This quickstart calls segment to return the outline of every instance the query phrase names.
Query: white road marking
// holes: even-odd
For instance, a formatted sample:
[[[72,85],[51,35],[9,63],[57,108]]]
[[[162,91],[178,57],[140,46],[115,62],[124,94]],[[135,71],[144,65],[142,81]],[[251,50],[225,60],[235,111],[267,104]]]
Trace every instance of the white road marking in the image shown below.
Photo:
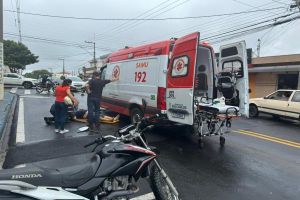
[[[30,95],[31,94],[31,90],[25,90],[24,94],[26,95]]]
[[[16,93],[18,88],[11,88],[10,93]]]
[[[155,200],[155,197],[153,193],[149,193],[147,194],[130,199],[132,200]]]
[[[24,96],[20,96],[20,98],[31,98],[42,99],[46,99],[51,97],[36,96],[28,96],[22,95]]]
[[[24,117],[24,99],[22,98],[20,98],[19,103],[18,121],[17,128],[16,139],[16,143],[24,143],[25,141],[25,134]]]

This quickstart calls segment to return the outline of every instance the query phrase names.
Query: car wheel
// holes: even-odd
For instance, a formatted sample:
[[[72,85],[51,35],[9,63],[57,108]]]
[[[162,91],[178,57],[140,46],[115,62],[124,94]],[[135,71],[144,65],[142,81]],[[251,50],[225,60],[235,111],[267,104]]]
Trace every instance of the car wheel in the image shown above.
[[[33,83],[28,82],[24,82],[23,85],[24,88],[27,89],[31,89],[33,85],[31,84]]]
[[[135,107],[131,109],[130,114],[131,123],[137,123],[144,115],[144,113],[137,107]]]
[[[249,116],[252,117],[257,117],[259,113],[257,106],[253,104],[252,103],[249,107]]]

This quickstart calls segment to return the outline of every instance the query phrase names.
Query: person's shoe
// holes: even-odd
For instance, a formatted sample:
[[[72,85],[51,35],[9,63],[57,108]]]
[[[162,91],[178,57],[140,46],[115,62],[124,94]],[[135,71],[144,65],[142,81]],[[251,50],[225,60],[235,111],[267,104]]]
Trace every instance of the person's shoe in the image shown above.
[[[69,132],[69,130],[65,129],[64,130],[60,130],[59,132],[60,134],[64,134]]]
[[[54,131],[55,133],[59,133],[60,132],[59,129],[55,129]]]

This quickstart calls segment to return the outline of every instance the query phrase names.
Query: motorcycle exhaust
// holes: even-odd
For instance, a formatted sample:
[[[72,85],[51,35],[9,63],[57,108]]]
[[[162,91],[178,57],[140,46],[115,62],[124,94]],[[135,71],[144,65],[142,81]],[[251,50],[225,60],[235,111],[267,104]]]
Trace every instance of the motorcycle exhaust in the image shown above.
[[[104,197],[103,200],[110,200],[116,197],[120,197],[124,196],[131,195],[138,192],[139,190],[140,189],[136,186],[130,186],[132,187],[128,189],[130,190],[123,190],[111,192],[108,196]]]

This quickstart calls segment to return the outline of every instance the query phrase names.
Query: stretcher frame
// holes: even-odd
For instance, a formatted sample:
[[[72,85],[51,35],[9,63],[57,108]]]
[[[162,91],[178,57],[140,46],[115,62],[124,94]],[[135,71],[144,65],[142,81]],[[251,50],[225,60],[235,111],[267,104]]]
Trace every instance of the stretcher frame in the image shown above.
[[[203,140],[204,137],[211,136],[215,135],[215,136],[219,135],[220,137],[220,145],[223,146],[225,145],[225,139],[224,134],[226,134],[230,133],[232,123],[232,119],[240,117],[239,111],[235,106],[229,107],[227,108],[225,113],[220,113],[218,109],[210,104],[205,105],[198,103],[200,102],[195,101],[196,110],[195,111],[194,130],[196,134],[199,138],[198,143],[200,148],[203,148],[204,145]]]

